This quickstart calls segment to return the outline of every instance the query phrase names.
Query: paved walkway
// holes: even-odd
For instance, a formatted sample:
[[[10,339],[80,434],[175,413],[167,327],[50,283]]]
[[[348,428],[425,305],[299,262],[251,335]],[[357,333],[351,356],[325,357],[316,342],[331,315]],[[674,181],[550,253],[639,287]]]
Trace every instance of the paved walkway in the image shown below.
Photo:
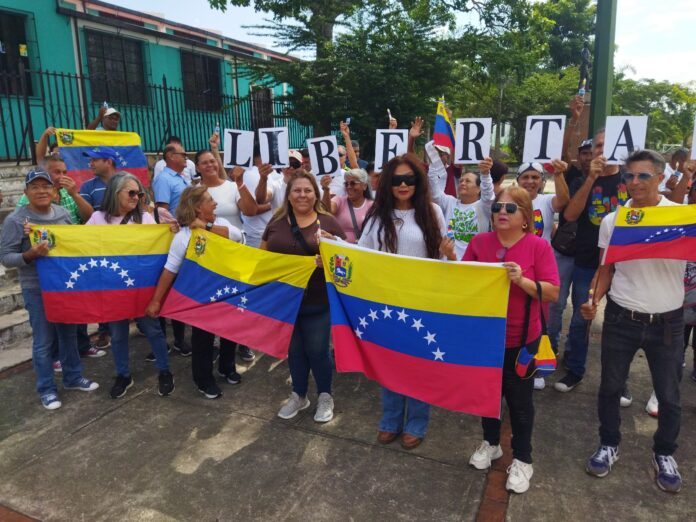
[[[536,393],[535,472],[528,494],[508,497],[504,490],[504,462],[487,475],[467,466],[468,458],[482,438],[478,419],[437,409],[433,411],[428,438],[421,447],[409,453],[396,444],[381,446],[375,440],[380,407],[378,386],[355,374],[339,374],[335,380],[336,418],[326,426],[313,423],[313,407],[288,422],[274,416],[289,392],[287,365],[264,357],[245,367],[241,386],[223,385],[224,397],[214,402],[201,398],[190,380],[190,360],[175,355],[172,359],[177,388],[171,397],[161,399],[156,392],[156,373],[151,363],[145,363],[146,342],[141,336],[132,339],[132,364],[135,384],[124,398],[114,401],[108,396],[113,370],[111,356],[85,361],[86,374],[103,385],[96,393],[62,392],[63,408],[47,413],[36,398],[32,371],[5,373],[0,380],[0,505],[40,520],[195,520],[199,521],[280,520],[374,521],[379,520],[500,520],[502,514],[512,521],[693,520],[696,448],[692,441],[696,426],[696,384],[686,376],[682,386],[684,404],[681,447],[677,454],[685,484],[682,494],[672,496],[658,490],[653,481],[650,460],[651,437],[657,422],[642,411],[651,392],[645,359],[637,357],[630,377],[635,404],[623,412],[624,441],[620,460],[606,479],[595,479],[584,472],[584,461],[597,445],[596,399],[598,331],[593,331],[589,377],[571,394],[561,394],[549,388]],[[12,516],[0,508],[0,518]]]

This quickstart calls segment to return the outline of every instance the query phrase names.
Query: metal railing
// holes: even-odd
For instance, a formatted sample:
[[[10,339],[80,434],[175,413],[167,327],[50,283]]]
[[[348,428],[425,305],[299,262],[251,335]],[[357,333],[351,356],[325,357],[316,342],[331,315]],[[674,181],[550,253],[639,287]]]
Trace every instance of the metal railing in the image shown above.
[[[192,93],[168,85],[165,76],[160,84],[145,84],[146,95],[144,104],[112,103],[121,113],[120,130],[136,132],[140,135],[144,152],[161,152],[170,134],[180,137],[186,149],[192,151],[209,148],[208,140],[218,122],[221,128],[232,128],[246,130],[277,126],[289,127],[290,148],[302,148],[307,138],[312,137],[312,128],[302,125],[290,117],[288,103],[275,100],[261,100],[224,94],[220,94],[219,111],[194,110],[189,107],[211,106],[199,102],[210,93]],[[98,114],[103,101],[91,99],[91,81],[89,75],[37,70],[21,70],[17,72],[0,71],[0,161],[36,161],[34,147],[35,142],[46,127],[83,128]]]

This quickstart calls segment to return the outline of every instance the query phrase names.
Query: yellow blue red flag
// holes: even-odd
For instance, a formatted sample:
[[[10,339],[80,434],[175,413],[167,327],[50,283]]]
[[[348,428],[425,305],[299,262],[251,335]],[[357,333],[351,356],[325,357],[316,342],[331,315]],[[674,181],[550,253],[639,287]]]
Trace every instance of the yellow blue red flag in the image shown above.
[[[448,147],[450,149],[450,153],[453,154],[455,145],[455,135],[451,120],[447,112],[443,101],[439,101],[437,107],[433,136],[434,144]]]
[[[451,263],[382,253],[340,242],[322,240],[320,246],[330,303],[332,330],[337,370],[344,372],[360,372],[391,390],[448,409],[489,417],[499,417],[509,283],[505,269],[498,265],[474,263]]]
[[[286,358],[296,317],[309,279],[316,268],[314,257],[277,254],[239,244],[201,230],[196,230],[192,235],[183,264],[160,313],[163,316],[176,319],[279,358]]]

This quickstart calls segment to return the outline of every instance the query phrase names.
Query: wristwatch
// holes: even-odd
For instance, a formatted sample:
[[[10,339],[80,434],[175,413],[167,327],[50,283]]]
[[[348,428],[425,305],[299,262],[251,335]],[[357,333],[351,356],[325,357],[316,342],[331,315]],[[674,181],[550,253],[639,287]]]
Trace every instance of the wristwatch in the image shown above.
[[[213,222],[207,222],[205,226],[206,231],[211,231],[212,228],[214,224]]]

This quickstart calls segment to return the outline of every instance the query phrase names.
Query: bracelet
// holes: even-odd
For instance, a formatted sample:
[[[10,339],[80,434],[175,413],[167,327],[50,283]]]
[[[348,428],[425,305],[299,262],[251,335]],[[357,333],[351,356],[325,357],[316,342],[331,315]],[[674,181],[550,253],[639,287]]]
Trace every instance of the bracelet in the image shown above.
[[[238,189],[240,192],[243,188],[247,188],[246,187],[245,183],[240,184],[242,185],[238,185]]]

